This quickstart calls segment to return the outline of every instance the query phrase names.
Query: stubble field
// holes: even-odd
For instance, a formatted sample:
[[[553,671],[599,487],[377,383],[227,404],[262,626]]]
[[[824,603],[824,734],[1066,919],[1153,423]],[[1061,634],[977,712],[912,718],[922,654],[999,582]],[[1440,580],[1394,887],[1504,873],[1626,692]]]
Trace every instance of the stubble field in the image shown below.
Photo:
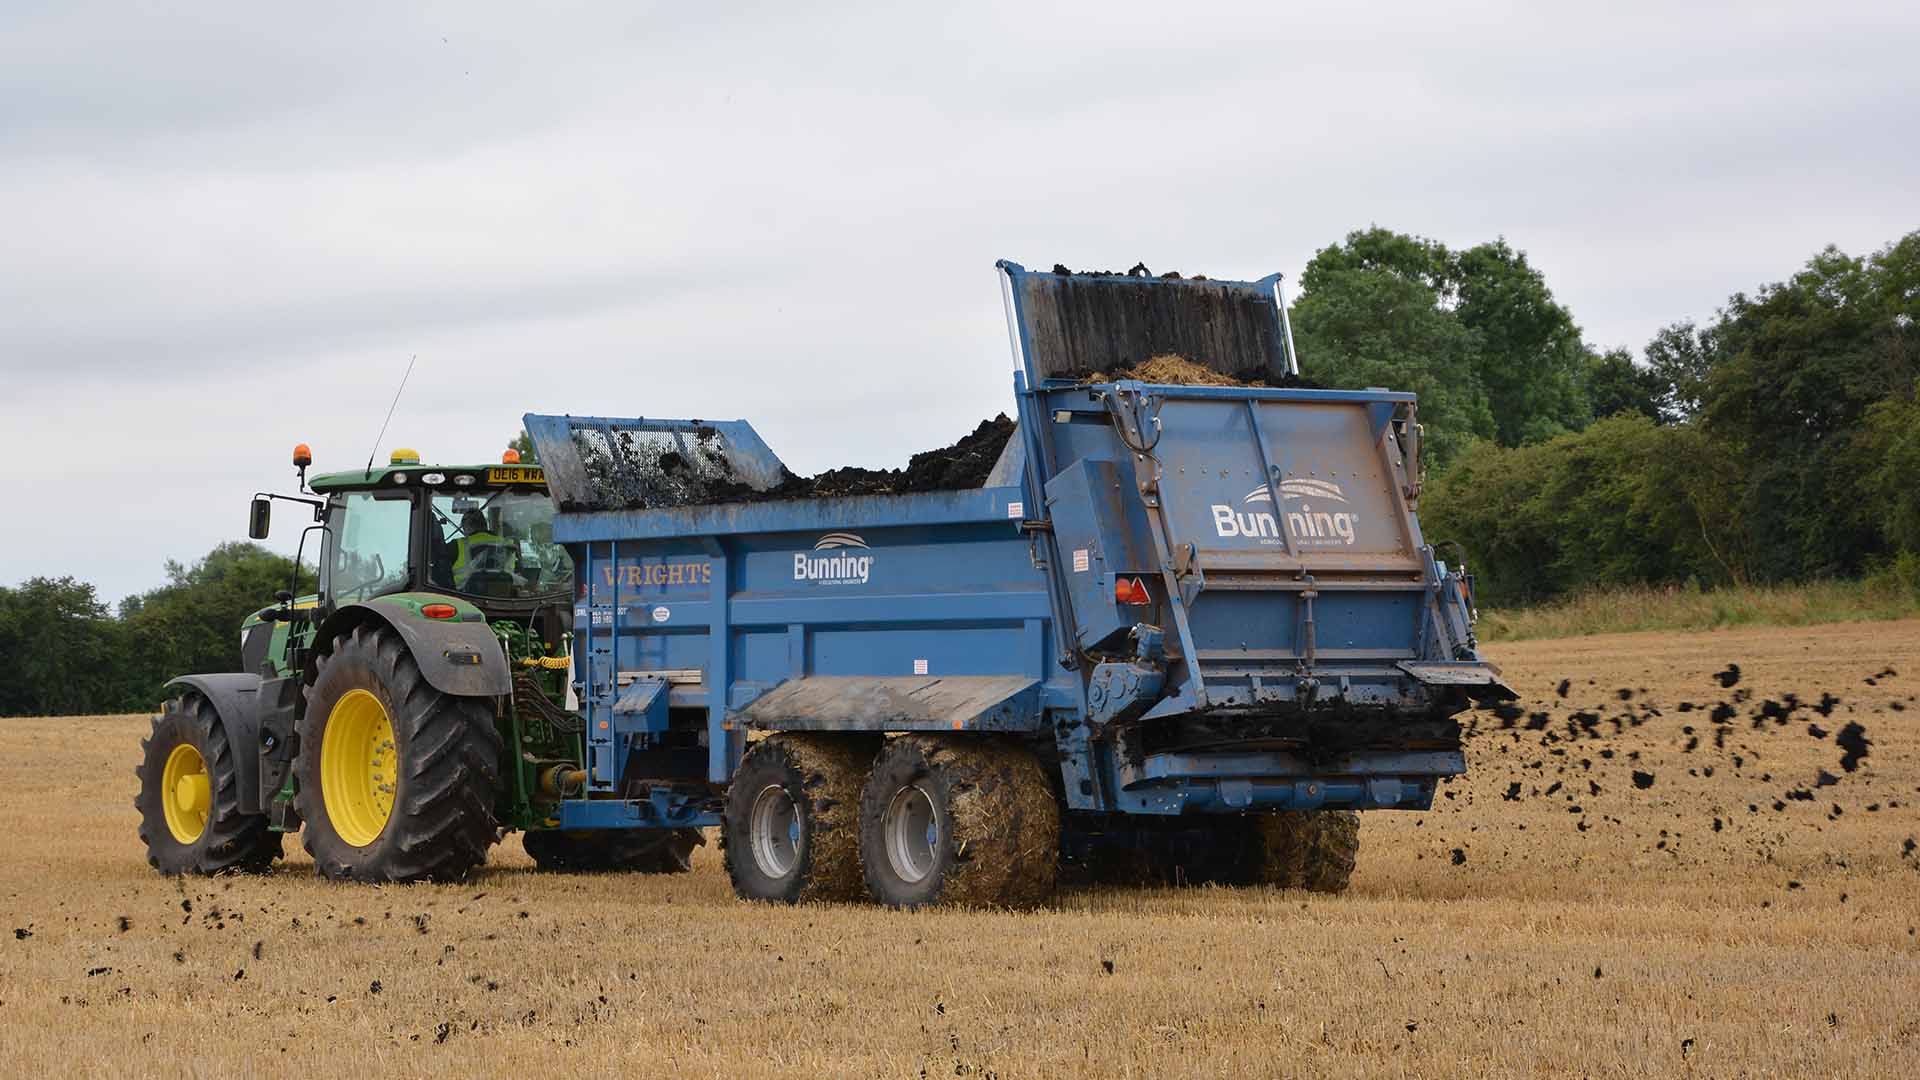
[[[864,906],[762,907],[734,901],[713,847],[682,877],[538,875],[511,838],[463,885],[374,888],[319,882],[295,837],[279,872],[262,878],[160,879],[146,868],[130,803],[142,717],[0,719],[0,1058],[10,1075],[911,1076],[1532,1075],[1883,1076],[1920,1074],[1920,730],[1920,621],[1520,642],[1489,650],[1526,697],[1518,713],[1478,715],[1467,776],[1427,814],[1365,814],[1359,870],[1345,896],[1215,888],[1064,891],[1042,912],[893,912]]]

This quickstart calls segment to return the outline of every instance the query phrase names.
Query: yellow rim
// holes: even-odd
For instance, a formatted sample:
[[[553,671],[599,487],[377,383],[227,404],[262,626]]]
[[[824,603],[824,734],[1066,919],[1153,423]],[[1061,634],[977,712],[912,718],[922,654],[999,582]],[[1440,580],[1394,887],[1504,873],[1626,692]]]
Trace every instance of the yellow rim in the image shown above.
[[[391,815],[397,783],[397,754],[393,730],[386,707],[373,693],[357,688],[339,698],[326,720],[321,750],[320,773],[323,800],[332,828],[343,841],[354,847],[367,847],[379,838]]]
[[[190,743],[180,743],[170,752],[163,768],[162,783],[162,802],[166,823],[175,840],[182,844],[193,844],[204,833],[210,810],[210,780],[204,760],[198,749]]]

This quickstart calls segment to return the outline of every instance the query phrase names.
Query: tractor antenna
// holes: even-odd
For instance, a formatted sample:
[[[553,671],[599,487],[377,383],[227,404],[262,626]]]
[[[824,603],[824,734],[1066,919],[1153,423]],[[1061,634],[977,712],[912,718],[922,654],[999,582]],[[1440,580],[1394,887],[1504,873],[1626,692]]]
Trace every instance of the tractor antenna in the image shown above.
[[[371,450],[365,470],[365,476],[370,478],[372,462],[377,454],[379,443],[383,437],[417,358],[417,354],[411,354],[408,365],[381,427],[374,441],[374,446]]]

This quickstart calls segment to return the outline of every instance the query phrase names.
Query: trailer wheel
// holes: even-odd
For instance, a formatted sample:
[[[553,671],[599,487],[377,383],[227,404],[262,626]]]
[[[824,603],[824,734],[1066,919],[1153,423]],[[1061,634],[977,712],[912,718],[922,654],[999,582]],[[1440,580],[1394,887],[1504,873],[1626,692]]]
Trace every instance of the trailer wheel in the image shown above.
[[[879,755],[861,798],[861,856],[868,888],[875,900],[888,906],[913,908],[933,904],[1029,907],[1043,902],[1054,890],[1060,857],[1061,821],[1059,806],[1044,770],[1033,754],[1019,747],[958,736],[910,734],[890,740]]]
[[[698,829],[597,829],[593,830],[552,830],[532,831],[522,834],[523,846],[539,870],[561,872],[623,872],[661,874],[690,872],[693,851],[705,843],[705,835]]]
[[[169,699],[142,744],[143,760],[136,772],[141,786],[134,803],[142,818],[138,833],[147,847],[149,864],[166,875],[266,871],[283,853],[281,834],[271,831],[264,815],[240,813],[237,765],[234,749],[211,704],[200,694],[188,692]]]
[[[857,816],[861,786],[873,757],[874,740],[853,737],[787,733],[757,741],[747,753],[730,784],[722,831],[723,859],[736,894],[744,899],[790,903],[854,899],[861,889]]]
[[[1359,816],[1353,811],[1287,811],[1250,818],[1247,866],[1250,882],[1336,894],[1347,889],[1355,864],[1359,843]]]
[[[496,836],[494,810],[503,744],[495,724],[493,700],[445,695],[428,684],[398,633],[383,625],[363,624],[337,637],[330,654],[321,656],[299,725],[300,751],[293,767],[298,786],[294,804],[305,824],[303,841],[322,877],[371,882],[459,879],[483,861]]]
[[[1359,814],[1351,811],[1331,812],[1315,813],[1318,826],[1310,846],[1302,886],[1311,891],[1333,894],[1343,892],[1347,889],[1356,865],[1359,842]]]
[[[1057,878],[1061,884],[1109,887],[1140,887],[1162,884],[1165,877],[1159,856],[1152,842],[1156,837],[1126,823],[1116,824],[1111,818],[1090,813],[1066,814],[1062,825],[1060,866]]]

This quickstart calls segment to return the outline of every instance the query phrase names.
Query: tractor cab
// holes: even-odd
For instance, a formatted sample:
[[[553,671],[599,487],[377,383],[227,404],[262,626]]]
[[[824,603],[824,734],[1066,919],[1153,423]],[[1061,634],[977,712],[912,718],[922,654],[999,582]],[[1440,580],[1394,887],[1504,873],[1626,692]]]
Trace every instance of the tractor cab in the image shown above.
[[[496,622],[507,650],[524,655],[564,655],[572,584],[572,559],[553,538],[553,508],[540,466],[523,464],[511,449],[499,465],[423,465],[416,450],[395,449],[386,466],[321,474],[306,482],[305,467],[312,459],[303,444],[293,458],[302,473],[303,496],[255,496],[249,535],[262,540],[270,526],[271,499],[296,500],[312,508],[314,522],[302,536],[299,559],[309,558],[309,542],[317,542],[318,592],[295,598],[290,591],[248,619],[242,629],[243,671],[284,676],[299,670],[314,630],[343,608],[389,597],[428,618]]]
[[[386,468],[325,474],[313,479],[311,489],[324,500],[319,605],[324,610],[402,592],[444,593],[468,601],[490,616],[529,616],[537,607],[566,603],[572,587],[572,563],[565,549],[553,541],[553,508],[541,468],[515,462],[481,466],[422,466],[412,450],[397,450]]]
[[[510,451],[499,464],[426,465],[414,450],[396,450],[386,465],[306,477],[312,454],[304,444],[294,450],[300,494],[256,494],[248,533],[265,538],[274,500],[297,502],[312,515],[295,558],[318,562],[318,592],[298,597],[293,583],[241,628],[241,670],[176,677],[141,770],[143,831],[152,861],[168,873],[263,868],[281,853],[280,835],[297,830],[323,876],[372,882],[457,878],[481,863],[503,827],[530,831],[523,847],[540,867],[597,867],[664,872],[684,871],[701,834],[686,829],[582,838],[557,831],[559,801],[580,792],[584,776],[584,721],[571,711],[573,564],[553,535],[554,508],[542,469]]]

